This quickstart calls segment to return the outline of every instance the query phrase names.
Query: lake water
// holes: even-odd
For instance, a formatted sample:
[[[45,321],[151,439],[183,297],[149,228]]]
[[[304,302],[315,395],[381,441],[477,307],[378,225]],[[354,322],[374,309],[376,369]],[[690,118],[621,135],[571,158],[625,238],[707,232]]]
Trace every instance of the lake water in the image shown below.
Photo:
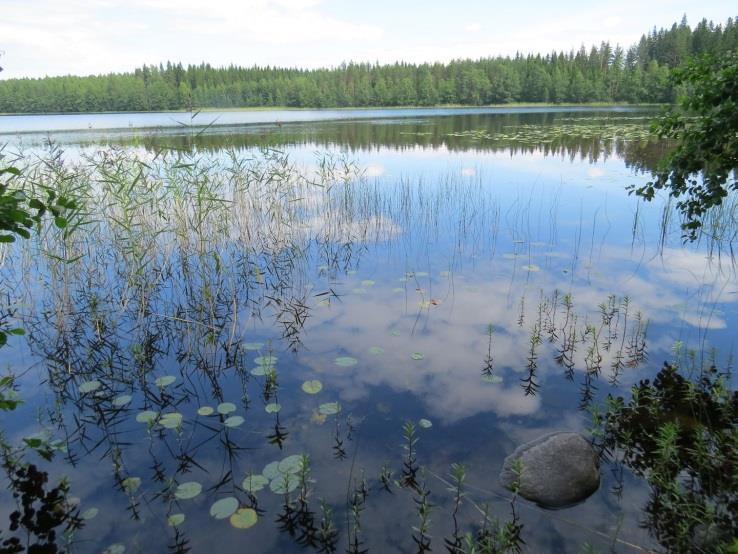
[[[465,464],[467,494],[457,516],[461,534],[478,529],[486,503],[492,518],[510,519],[510,494],[496,482],[504,458],[519,444],[555,430],[588,431],[591,407],[654,373],[675,356],[697,365],[713,358],[726,361],[734,346],[738,284],[730,248],[735,225],[715,218],[709,238],[684,247],[677,219],[663,200],[640,204],[624,187],[644,183],[667,146],[646,137],[653,112],[627,109],[520,109],[498,110],[374,110],[202,113],[186,125],[169,125],[182,114],[160,114],[0,117],[5,160],[50,158],[55,161],[37,170],[39,181],[63,174],[86,200],[85,224],[65,238],[58,229],[4,249],[0,276],[13,296],[9,306],[28,333],[3,350],[4,364],[14,371],[24,405],[3,419],[7,435],[15,442],[41,431],[61,442],[52,462],[42,464],[54,479],[66,475],[88,521],[72,538],[74,552],[100,552],[114,544],[118,552],[210,551],[220,552],[320,551],[321,499],[331,511],[338,552],[358,543],[373,552],[415,551],[419,492],[397,484],[410,466],[432,505],[429,528],[434,552],[454,533],[453,494],[447,490],[451,463]],[[649,491],[642,483],[603,464],[601,488],[582,504],[554,512],[516,499],[526,552],[578,552],[588,544],[598,550],[632,551],[657,545],[640,523]],[[229,521],[228,497],[259,520],[249,529],[236,529]],[[407,421],[417,425],[412,457],[402,430]],[[308,455],[311,470],[300,479],[295,455]],[[13,506],[6,494],[0,514],[4,519]],[[65,173],[60,161],[79,166]]]

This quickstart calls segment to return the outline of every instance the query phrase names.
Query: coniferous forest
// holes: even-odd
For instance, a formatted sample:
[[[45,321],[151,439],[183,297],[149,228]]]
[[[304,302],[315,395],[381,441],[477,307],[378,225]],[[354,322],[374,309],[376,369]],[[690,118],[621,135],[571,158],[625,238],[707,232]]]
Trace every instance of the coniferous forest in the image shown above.
[[[231,66],[218,69],[206,63],[185,66],[169,62],[156,66],[144,66],[131,73],[114,73],[103,75],[12,79],[0,81],[0,113],[189,110],[203,108],[226,108],[272,106],[307,108],[386,106],[481,105],[521,102],[580,103],[590,102],[657,103],[673,102],[677,93],[669,80],[670,70],[681,65],[692,55],[738,49],[738,31],[736,21],[730,17],[724,25],[702,20],[693,30],[685,19],[668,29],[654,29],[626,50],[605,42],[587,49],[583,46],[577,51],[453,61],[449,63],[416,64],[398,63],[390,65],[347,63],[335,68],[306,70],[293,68]]]

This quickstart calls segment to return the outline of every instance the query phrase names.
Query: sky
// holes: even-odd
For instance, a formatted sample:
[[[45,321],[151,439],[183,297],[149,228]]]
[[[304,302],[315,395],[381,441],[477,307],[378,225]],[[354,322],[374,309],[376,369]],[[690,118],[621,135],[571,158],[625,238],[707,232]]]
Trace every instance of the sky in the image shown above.
[[[678,0],[622,0],[616,3],[576,0],[519,1],[473,0],[438,1],[431,0],[0,0],[0,79],[72,74],[83,75],[132,70],[143,65],[171,61],[185,64],[207,62],[213,65],[270,65],[311,68],[336,66],[346,61],[384,62],[444,62],[453,59],[570,50],[607,40],[627,47],[638,40],[643,33],[655,27],[671,26],[685,15],[692,26],[704,17],[720,23],[738,14],[736,2],[719,0],[686,1]]]

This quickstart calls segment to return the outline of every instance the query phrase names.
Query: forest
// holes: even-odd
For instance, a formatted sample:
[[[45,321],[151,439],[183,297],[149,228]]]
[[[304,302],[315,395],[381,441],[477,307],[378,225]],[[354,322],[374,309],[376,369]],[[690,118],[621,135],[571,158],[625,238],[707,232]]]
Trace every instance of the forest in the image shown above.
[[[703,19],[693,30],[684,17],[681,22],[667,29],[652,30],[627,49],[604,42],[588,49],[583,46],[577,51],[453,61],[446,63],[419,64],[399,63],[388,65],[361,63],[345,63],[330,69],[309,69],[266,67],[213,67],[206,63],[185,66],[170,62],[156,66],[145,65],[131,73],[112,73],[104,75],[11,79],[0,81],[0,113],[31,113],[129,111],[192,110],[205,108],[273,107],[316,108],[343,107],[463,105],[472,106],[521,102],[574,103],[601,102],[636,103],[671,103],[678,94],[669,77],[671,71],[696,54],[724,52],[738,48],[737,20],[730,18],[722,25]]]

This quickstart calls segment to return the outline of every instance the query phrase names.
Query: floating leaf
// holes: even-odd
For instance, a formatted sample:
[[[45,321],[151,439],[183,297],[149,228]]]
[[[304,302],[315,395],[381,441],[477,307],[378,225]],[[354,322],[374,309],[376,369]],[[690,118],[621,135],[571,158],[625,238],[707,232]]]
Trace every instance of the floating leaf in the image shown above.
[[[362,280],[361,283],[362,287],[369,287],[374,285],[375,283],[375,281],[370,279],[365,279],[367,280]]]
[[[122,395],[115,397],[112,401],[113,406],[118,407],[122,407],[128,404],[132,401],[132,396],[130,395]]]
[[[214,409],[212,407],[208,406],[201,406],[197,411],[198,415],[203,416],[209,416],[213,414],[214,413]]]
[[[251,474],[246,476],[242,483],[242,488],[246,491],[251,493],[259,491],[263,489],[269,483],[269,479],[264,476],[260,474]]]
[[[323,386],[320,380],[307,380],[302,385],[302,389],[305,393],[310,394],[317,394],[322,390]]]
[[[370,354],[375,355],[380,355],[384,353],[384,349],[378,346],[373,346],[368,349],[368,350]]]
[[[335,415],[341,411],[341,407],[340,403],[336,402],[332,402],[326,403],[320,405],[318,409],[319,413],[326,416],[329,415]]]
[[[418,352],[415,352],[411,354],[411,357],[412,359],[417,361],[422,360],[424,359],[424,355],[422,353]]]
[[[342,357],[338,357],[334,360],[335,364],[341,367],[350,367],[356,365],[359,361],[355,358],[347,356]]]
[[[121,484],[124,491],[130,494],[134,494],[140,487],[142,482],[140,477],[129,477],[122,480]]]
[[[399,331],[395,330],[394,330],[389,333],[393,336],[398,337],[402,334]]]
[[[282,474],[287,473],[297,474],[302,470],[303,466],[303,456],[299,454],[295,454],[287,457],[280,461],[278,465],[278,469]]]
[[[291,473],[284,473],[272,480],[269,487],[271,491],[277,494],[286,494],[295,490],[299,486],[300,480],[297,476]]]
[[[170,412],[162,415],[159,421],[160,425],[168,429],[176,429],[180,427],[183,421],[183,417],[181,413],[175,412]]]
[[[522,269],[527,271],[530,272],[536,272],[540,271],[540,267],[534,264],[530,264],[528,265],[522,266]]]
[[[141,412],[136,415],[136,421],[140,423],[153,424],[156,420],[159,414],[157,411],[146,410]]]
[[[241,529],[247,529],[257,524],[258,518],[256,511],[251,508],[241,508],[231,515],[229,521],[234,528]]]
[[[155,381],[155,385],[161,388],[170,385],[176,381],[176,377],[172,375],[165,375],[167,376],[162,376],[157,378]]]
[[[274,355],[268,355],[266,356],[259,356],[254,360],[257,365],[270,366],[274,366],[279,358]]]
[[[485,381],[494,384],[498,384],[503,382],[503,378],[497,375],[484,375],[481,379]]]
[[[272,366],[261,366],[261,365],[253,368],[250,373],[255,376],[263,376],[276,371],[276,368]]]
[[[236,409],[236,405],[230,402],[223,402],[217,406],[217,412],[223,415],[226,415],[235,411]]]
[[[233,428],[237,427],[243,424],[245,420],[242,416],[237,415],[229,417],[223,422],[226,427]]]
[[[79,387],[79,391],[84,394],[96,391],[101,387],[101,382],[97,380],[92,380],[81,383]]]
[[[167,521],[168,525],[174,527],[182,524],[185,520],[185,514],[181,513],[175,513],[168,516]]]
[[[92,507],[80,513],[80,517],[84,520],[89,520],[93,519],[97,516],[99,512],[98,508],[94,507]]]
[[[247,350],[252,351],[261,349],[264,345],[264,343],[258,342],[247,342],[242,344],[245,350]]]
[[[280,411],[282,406],[278,403],[270,403],[265,406],[265,411],[268,413],[276,413]]]
[[[279,476],[280,474],[278,467],[279,465],[279,461],[275,461],[266,465],[263,470],[262,473],[263,476],[268,479],[271,480]]]
[[[418,426],[426,429],[431,428],[433,424],[430,420],[423,418],[418,421]]]
[[[212,505],[209,512],[212,517],[219,520],[228,518],[238,510],[239,506],[239,501],[234,497],[227,497],[216,501]]]
[[[319,413],[319,411],[315,409],[314,409],[311,414],[311,422],[317,425],[322,425],[326,422],[327,416],[323,414]]]
[[[180,484],[176,489],[174,495],[176,499],[182,500],[186,500],[191,499],[197,497],[201,493],[202,489],[202,485],[195,481],[191,481]]]

